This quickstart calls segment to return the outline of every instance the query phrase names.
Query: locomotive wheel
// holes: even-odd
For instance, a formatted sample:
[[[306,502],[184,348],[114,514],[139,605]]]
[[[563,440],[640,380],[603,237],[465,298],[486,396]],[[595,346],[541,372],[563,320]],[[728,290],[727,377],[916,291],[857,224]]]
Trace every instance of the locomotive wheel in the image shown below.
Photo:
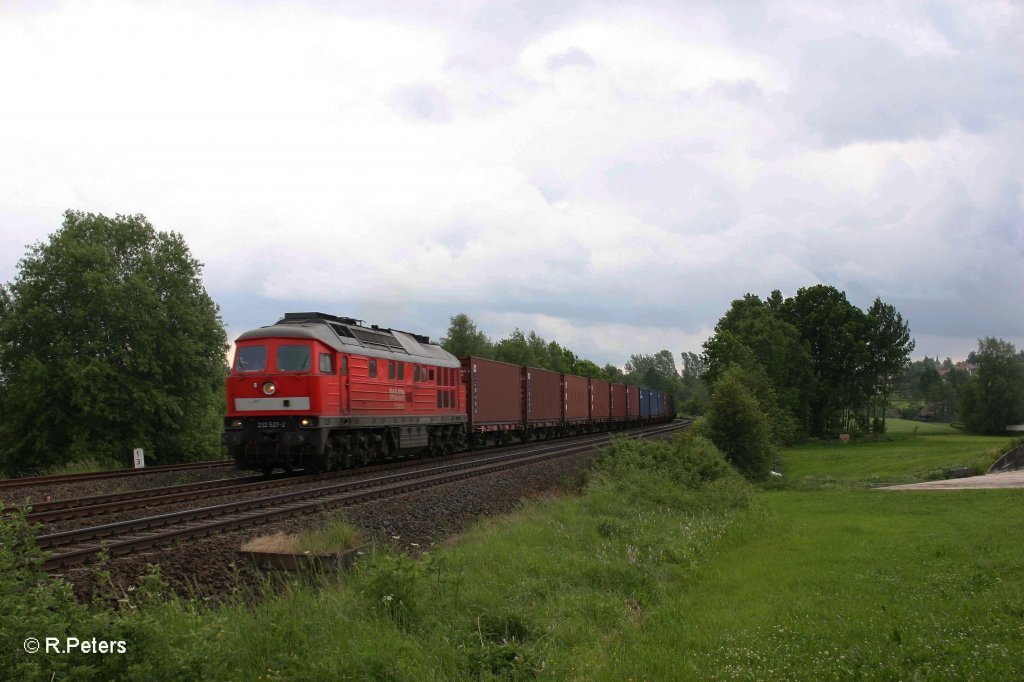
[[[428,451],[430,457],[437,457],[443,455],[443,447],[440,438],[436,432],[431,432],[429,439]]]

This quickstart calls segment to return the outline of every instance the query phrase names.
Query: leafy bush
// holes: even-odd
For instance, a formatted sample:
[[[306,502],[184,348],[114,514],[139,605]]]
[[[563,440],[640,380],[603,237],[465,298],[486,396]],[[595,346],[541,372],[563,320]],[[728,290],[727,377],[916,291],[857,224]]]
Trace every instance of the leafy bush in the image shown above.
[[[591,469],[591,476],[617,480],[642,472],[655,474],[684,489],[699,489],[716,480],[736,474],[714,444],[708,440],[691,432],[678,435],[671,443],[616,439],[610,447],[603,449]]]
[[[731,366],[716,383],[709,410],[701,428],[706,435],[739,470],[746,478],[763,481],[768,475],[775,456],[773,437],[767,417],[759,401],[747,387],[743,376],[744,370],[738,366]]]
[[[15,512],[0,520],[0,593],[3,597],[3,607],[0,611],[0,639],[6,648],[5,655],[0,657],[0,680],[111,678],[111,667],[118,665],[117,657],[82,653],[76,650],[66,654],[46,653],[46,638],[57,638],[63,648],[67,637],[75,637],[84,642],[93,638],[99,641],[126,640],[124,630],[113,611],[101,605],[88,608],[77,602],[68,583],[50,578],[42,569],[44,554],[36,547],[32,527],[26,521],[23,512]],[[36,639],[40,645],[39,652],[27,653],[24,643],[30,638]]]

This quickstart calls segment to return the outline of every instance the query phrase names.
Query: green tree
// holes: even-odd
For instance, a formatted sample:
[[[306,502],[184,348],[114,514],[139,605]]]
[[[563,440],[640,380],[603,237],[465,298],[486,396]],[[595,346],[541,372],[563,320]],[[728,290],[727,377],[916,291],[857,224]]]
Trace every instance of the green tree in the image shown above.
[[[716,383],[702,428],[705,434],[737,468],[746,477],[753,480],[762,480],[768,477],[775,454],[773,439],[768,417],[758,399],[748,387],[752,380],[741,367],[735,365],[726,369]]]
[[[704,345],[709,367],[707,375],[712,384],[724,367],[736,363],[752,371],[763,371],[775,389],[778,407],[788,413],[787,422],[806,423],[811,412],[813,378],[811,372],[811,358],[797,328],[782,318],[780,293],[776,289],[769,301],[762,303],[757,296],[750,294],[733,301],[729,309],[716,326],[716,334]]]
[[[494,359],[504,362],[520,365],[539,367],[542,360],[535,353],[535,346],[524,332],[517,327],[509,336],[498,341],[495,345],[495,352]],[[535,333],[531,332],[532,336],[536,337]]]
[[[603,375],[595,378],[603,379],[611,382],[618,383],[624,382],[626,379],[625,373],[618,367],[609,363],[601,369]]]
[[[795,297],[786,300],[782,307],[782,317],[796,328],[809,353],[813,384],[810,393],[810,419],[811,433],[821,435],[848,427],[852,416],[866,406],[871,394],[870,374],[867,370],[870,360],[868,340],[870,325],[866,314],[847,300],[845,293],[827,285],[817,285],[799,289]]]
[[[706,356],[692,352],[681,352],[681,358],[682,368],[680,372],[683,380],[702,380],[708,369],[708,362]]]
[[[674,356],[669,350],[662,350],[653,355],[641,354],[633,354],[625,365],[626,375],[626,380],[646,387],[665,391],[679,398],[682,391],[682,383],[681,378],[676,368]]]
[[[191,254],[180,234],[156,231],[142,215],[109,217],[67,210],[62,227],[46,242],[30,246],[14,281],[2,287],[0,310],[0,408],[5,416],[0,424],[0,464],[12,472],[89,457],[126,462],[133,447],[144,447],[160,463],[206,458],[219,452],[220,419],[223,414],[226,338],[218,309],[201,282],[201,265]]]
[[[461,313],[450,318],[450,325],[446,335],[439,344],[446,350],[457,357],[473,356],[487,358],[494,358],[494,352],[493,345],[485,333],[479,330],[473,320],[467,314]]]
[[[580,359],[577,361],[575,374],[581,376],[597,379],[602,379],[607,380],[607,376],[603,369],[591,360],[587,359]]]
[[[980,340],[976,357],[978,368],[976,375],[965,381],[960,390],[961,416],[967,429],[972,432],[995,434],[1003,433],[1008,425],[1024,422],[1024,366],[1017,360],[1015,346],[1001,339],[987,337]]]
[[[871,403],[873,423],[878,425],[876,430],[885,431],[885,414],[894,383],[903,369],[907,367],[910,354],[915,346],[915,342],[911,337],[908,324],[894,307],[876,298],[867,312],[868,324],[868,362],[866,368],[868,378],[872,384],[872,397],[878,398]]]

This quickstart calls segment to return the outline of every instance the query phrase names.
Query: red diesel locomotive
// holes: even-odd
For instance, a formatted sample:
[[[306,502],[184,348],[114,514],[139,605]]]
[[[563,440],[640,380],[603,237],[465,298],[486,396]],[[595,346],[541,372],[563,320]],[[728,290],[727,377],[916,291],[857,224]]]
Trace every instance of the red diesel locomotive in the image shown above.
[[[227,380],[227,412],[223,442],[239,467],[269,473],[276,468],[322,471],[365,465],[373,461],[421,453],[440,455],[480,445],[559,436],[651,422],[675,416],[671,396],[643,389],[651,398],[636,405],[634,387],[477,358],[458,359],[422,335],[365,325],[354,319],[310,312],[288,313],[276,324],[243,333],[237,340],[234,362]]]

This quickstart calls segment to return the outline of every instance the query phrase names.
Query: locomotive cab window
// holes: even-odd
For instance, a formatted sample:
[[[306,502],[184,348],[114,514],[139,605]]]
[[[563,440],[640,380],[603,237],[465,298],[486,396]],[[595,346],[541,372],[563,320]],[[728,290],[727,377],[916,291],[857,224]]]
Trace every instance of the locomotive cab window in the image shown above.
[[[334,374],[334,362],[333,355],[329,353],[321,353],[319,356],[319,369],[321,373]]]
[[[238,346],[236,354],[235,370],[239,372],[253,372],[264,371],[266,367],[267,353],[267,348],[264,346]]]
[[[431,368],[428,370],[429,374],[429,380],[432,381],[434,380],[434,370],[435,369]]]
[[[396,365],[395,361],[388,361],[388,378],[392,380],[396,378]]]
[[[377,363],[376,359],[369,359],[369,378],[376,378],[377,374]]]
[[[401,361],[398,365],[398,378],[400,381],[404,381],[405,369],[405,363]]]
[[[413,365],[413,381],[417,383],[420,381],[420,367],[417,365]]]
[[[348,356],[342,356],[341,361],[340,375],[348,375]]]
[[[309,346],[289,345],[282,345],[277,350],[277,369],[280,371],[309,371],[311,364],[311,350]]]

